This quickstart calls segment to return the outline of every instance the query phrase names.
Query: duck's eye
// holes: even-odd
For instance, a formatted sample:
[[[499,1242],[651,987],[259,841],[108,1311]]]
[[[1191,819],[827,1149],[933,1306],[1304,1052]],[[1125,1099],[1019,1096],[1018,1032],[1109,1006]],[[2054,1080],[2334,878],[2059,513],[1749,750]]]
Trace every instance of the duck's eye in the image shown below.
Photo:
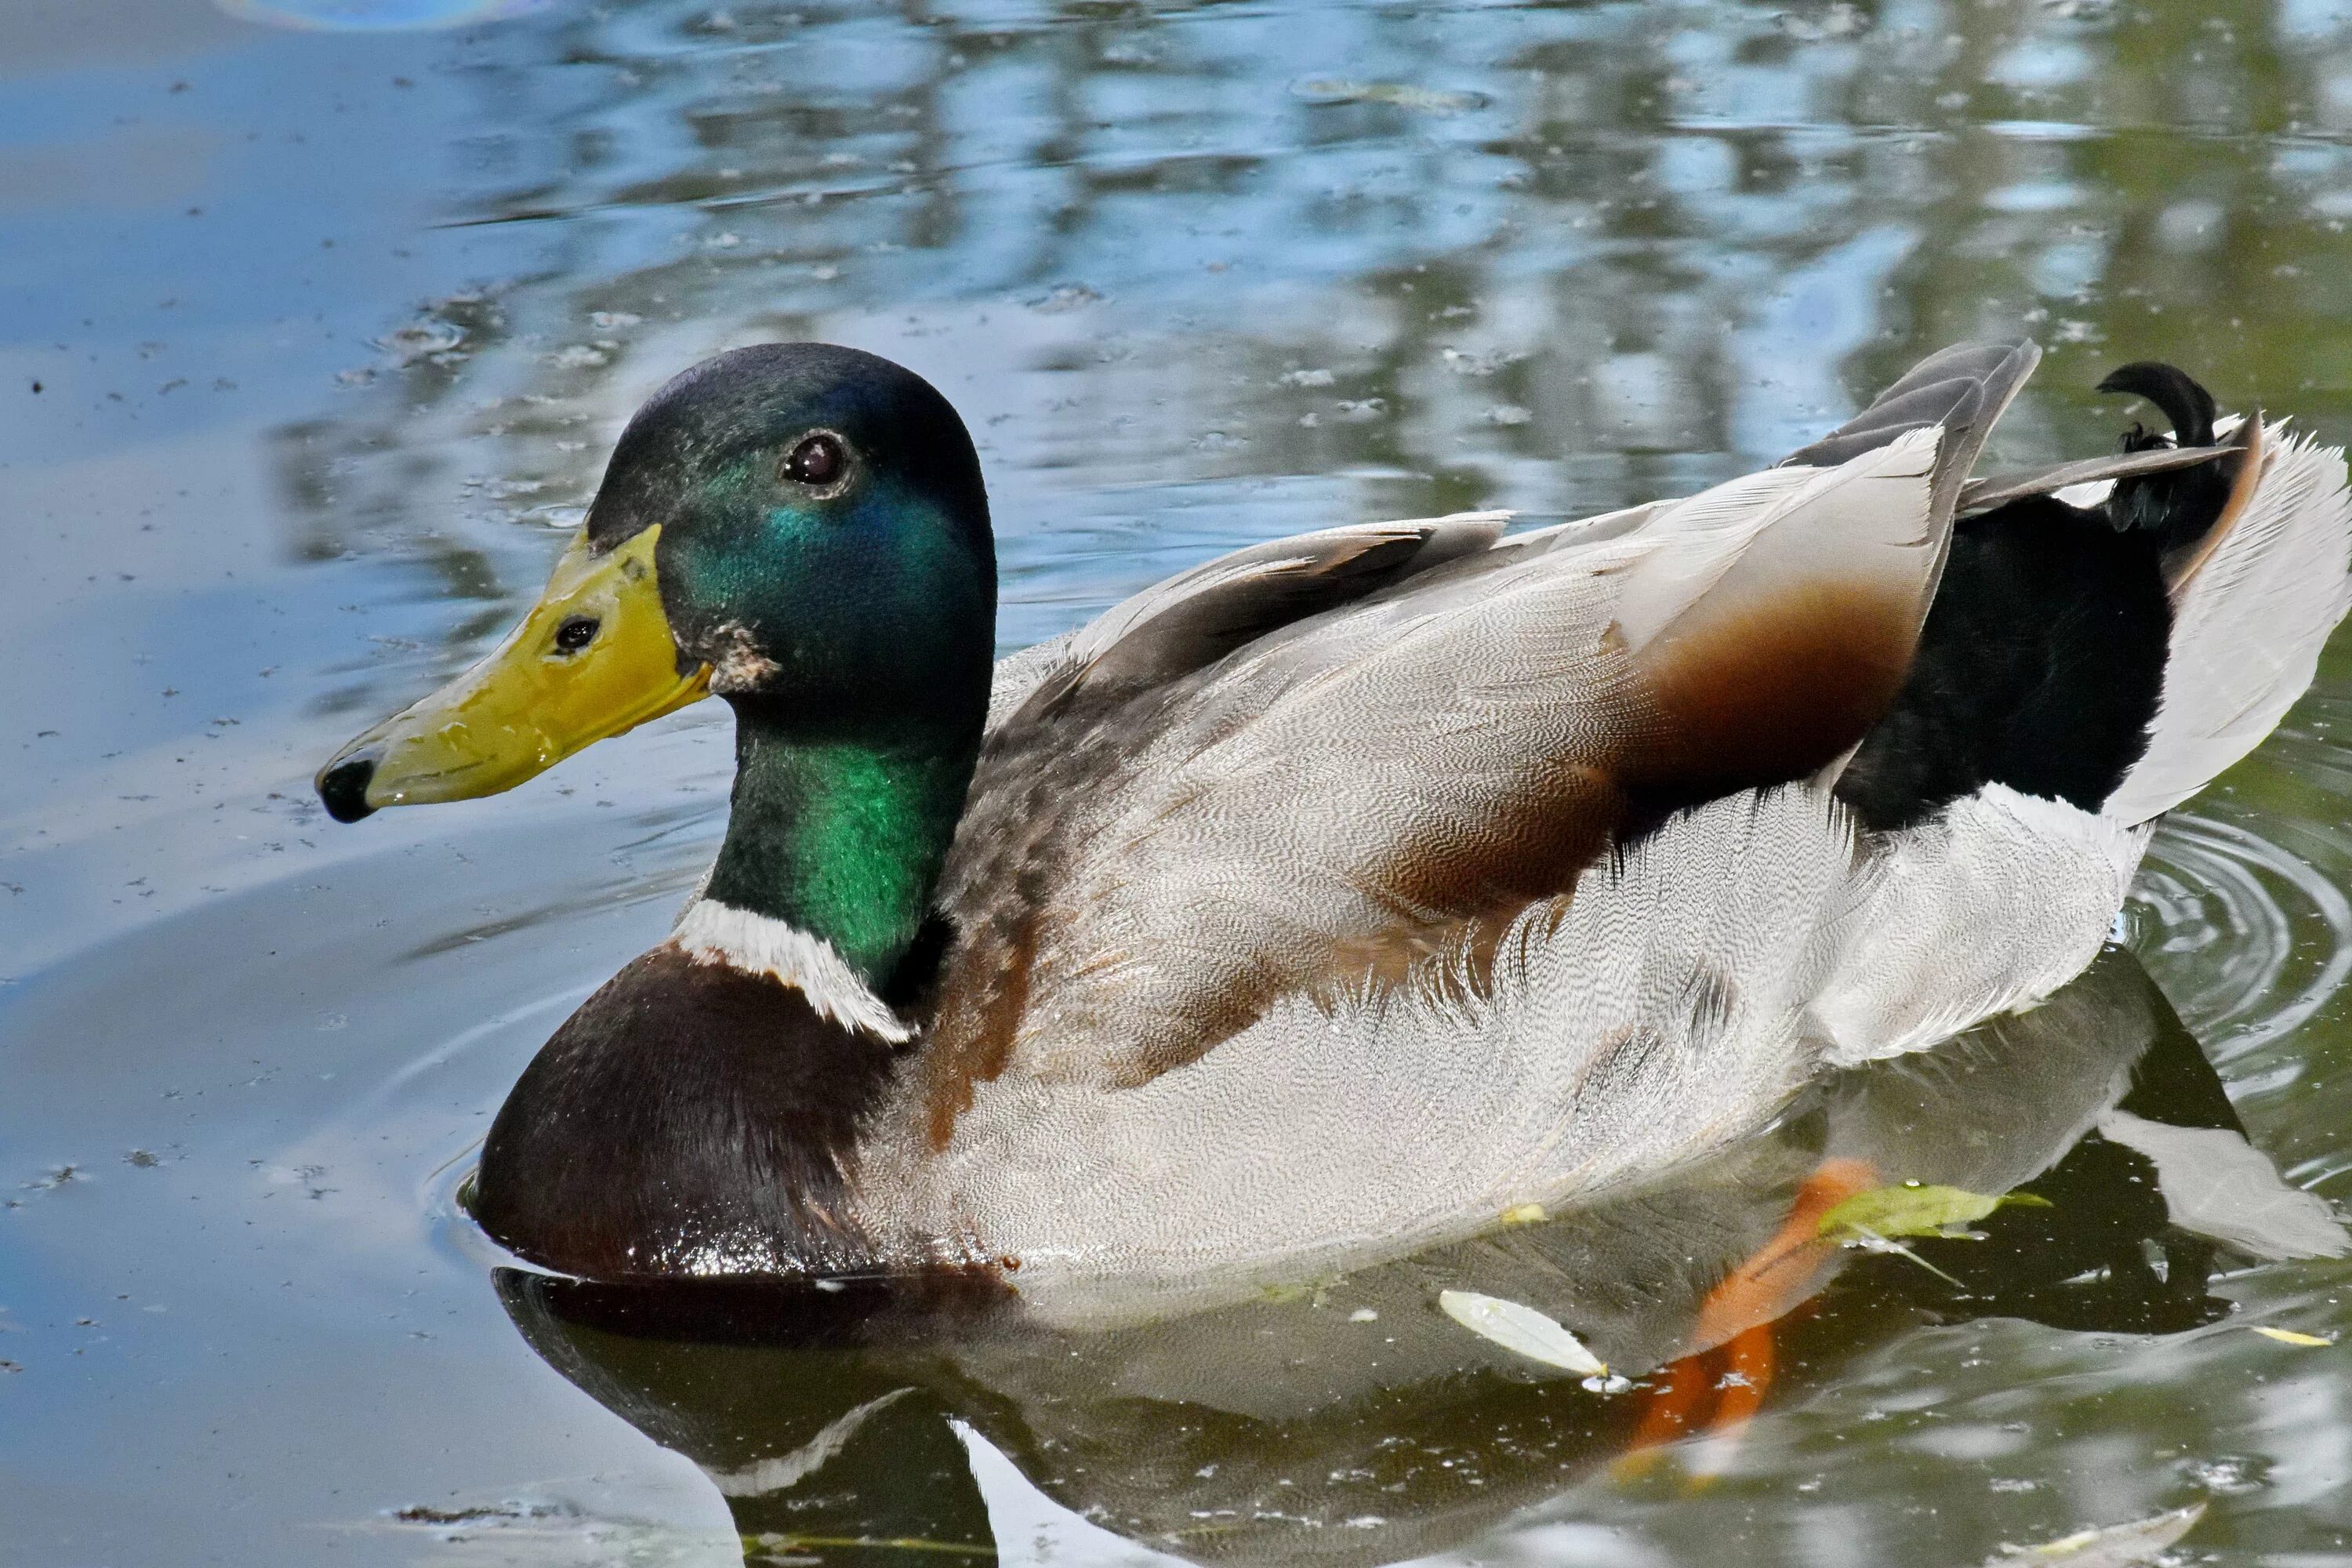
[[[784,470],[792,479],[809,487],[822,487],[834,483],[845,471],[847,456],[841,439],[828,433],[817,433],[807,437],[793,448],[785,460]]]
[[[596,636],[601,624],[595,616],[572,616],[559,625],[554,637],[554,647],[562,653],[573,653],[587,646]]]

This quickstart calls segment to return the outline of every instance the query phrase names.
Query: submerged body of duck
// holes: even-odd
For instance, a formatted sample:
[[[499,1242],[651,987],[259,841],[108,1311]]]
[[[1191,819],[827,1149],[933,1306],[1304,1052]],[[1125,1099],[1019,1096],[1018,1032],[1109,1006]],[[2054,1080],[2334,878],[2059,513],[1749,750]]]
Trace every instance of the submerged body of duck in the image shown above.
[[[630,422],[577,543],[523,628],[476,672],[353,742],[320,777],[335,814],[489,792],[710,688],[736,710],[739,768],[725,845],[675,932],[585,1003],[525,1071],[486,1142],[475,1211],[492,1236],[535,1263],[598,1279],[976,1270],[1067,1318],[1156,1310],[1466,1237],[1528,1205],[1566,1205],[1659,1173],[1762,1124],[1819,1071],[1920,1048],[2054,992],[2097,953],[2156,818],[2258,742],[2301,691],[2347,603],[2352,526],[2341,455],[2236,420],[2218,446],[2210,398],[2176,370],[2141,364],[2110,380],[2162,405],[2179,441],[2011,479],[1969,480],[1981,442],[2037,359],[2032,345],[1953,349],[1925,362],[1851,425],[1777,467],[1689,498],[1505,538],[1499,513],[1341,529],[1250,548],[1183,574],[991,670],[994,562],[979,465],[956,413],[919,377],[855,350],[795,343],[733,352],[678,377]]]

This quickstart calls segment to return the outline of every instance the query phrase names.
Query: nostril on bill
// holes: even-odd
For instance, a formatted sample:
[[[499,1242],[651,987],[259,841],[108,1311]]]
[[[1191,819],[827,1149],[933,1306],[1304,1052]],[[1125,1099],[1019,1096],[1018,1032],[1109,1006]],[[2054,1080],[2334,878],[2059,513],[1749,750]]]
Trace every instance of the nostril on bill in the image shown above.
[[[377,765],[374,756],[362,754],[336,763],[322,771],[314,782],[320,799],[330,816],[341,823],[354,823],[377,809],[366,800],[365,792]]]

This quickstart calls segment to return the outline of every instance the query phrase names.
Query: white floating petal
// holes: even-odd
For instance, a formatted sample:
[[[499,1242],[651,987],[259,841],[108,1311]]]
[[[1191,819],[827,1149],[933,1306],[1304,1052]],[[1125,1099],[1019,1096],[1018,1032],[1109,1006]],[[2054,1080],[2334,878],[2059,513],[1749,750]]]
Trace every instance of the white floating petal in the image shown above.
[[[1446,1290],[1440,1294],[1439,1306],[1449,1317],[1483,1338],[1527,1358],[1585,1376],[1606,1377],[1609,1369],[1571,1333],[1550,1317],[1524,1304],[1468,1291]]]
[[[2018,1564],[2064,1563],[2069,1568],[2126,1568],[2148,1563],[2193,1528],[2207,1510],[2202,1501],[2162,1514],[2120,1524],[2090,1529],[2038,1546],[2010,1546],[1986,1562],[1985,1568],[2012,1568]]]

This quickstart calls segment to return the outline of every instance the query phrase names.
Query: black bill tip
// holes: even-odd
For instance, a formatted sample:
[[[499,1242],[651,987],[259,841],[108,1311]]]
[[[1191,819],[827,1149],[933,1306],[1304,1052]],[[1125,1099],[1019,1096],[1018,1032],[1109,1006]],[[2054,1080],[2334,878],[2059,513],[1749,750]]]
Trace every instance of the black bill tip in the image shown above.
[[[318,794],[329,815],[340,823],[355,823],[377,809],[366,800],[366,790],[377,765],[375,757],[362,753],[331,763],[314,780]]]

